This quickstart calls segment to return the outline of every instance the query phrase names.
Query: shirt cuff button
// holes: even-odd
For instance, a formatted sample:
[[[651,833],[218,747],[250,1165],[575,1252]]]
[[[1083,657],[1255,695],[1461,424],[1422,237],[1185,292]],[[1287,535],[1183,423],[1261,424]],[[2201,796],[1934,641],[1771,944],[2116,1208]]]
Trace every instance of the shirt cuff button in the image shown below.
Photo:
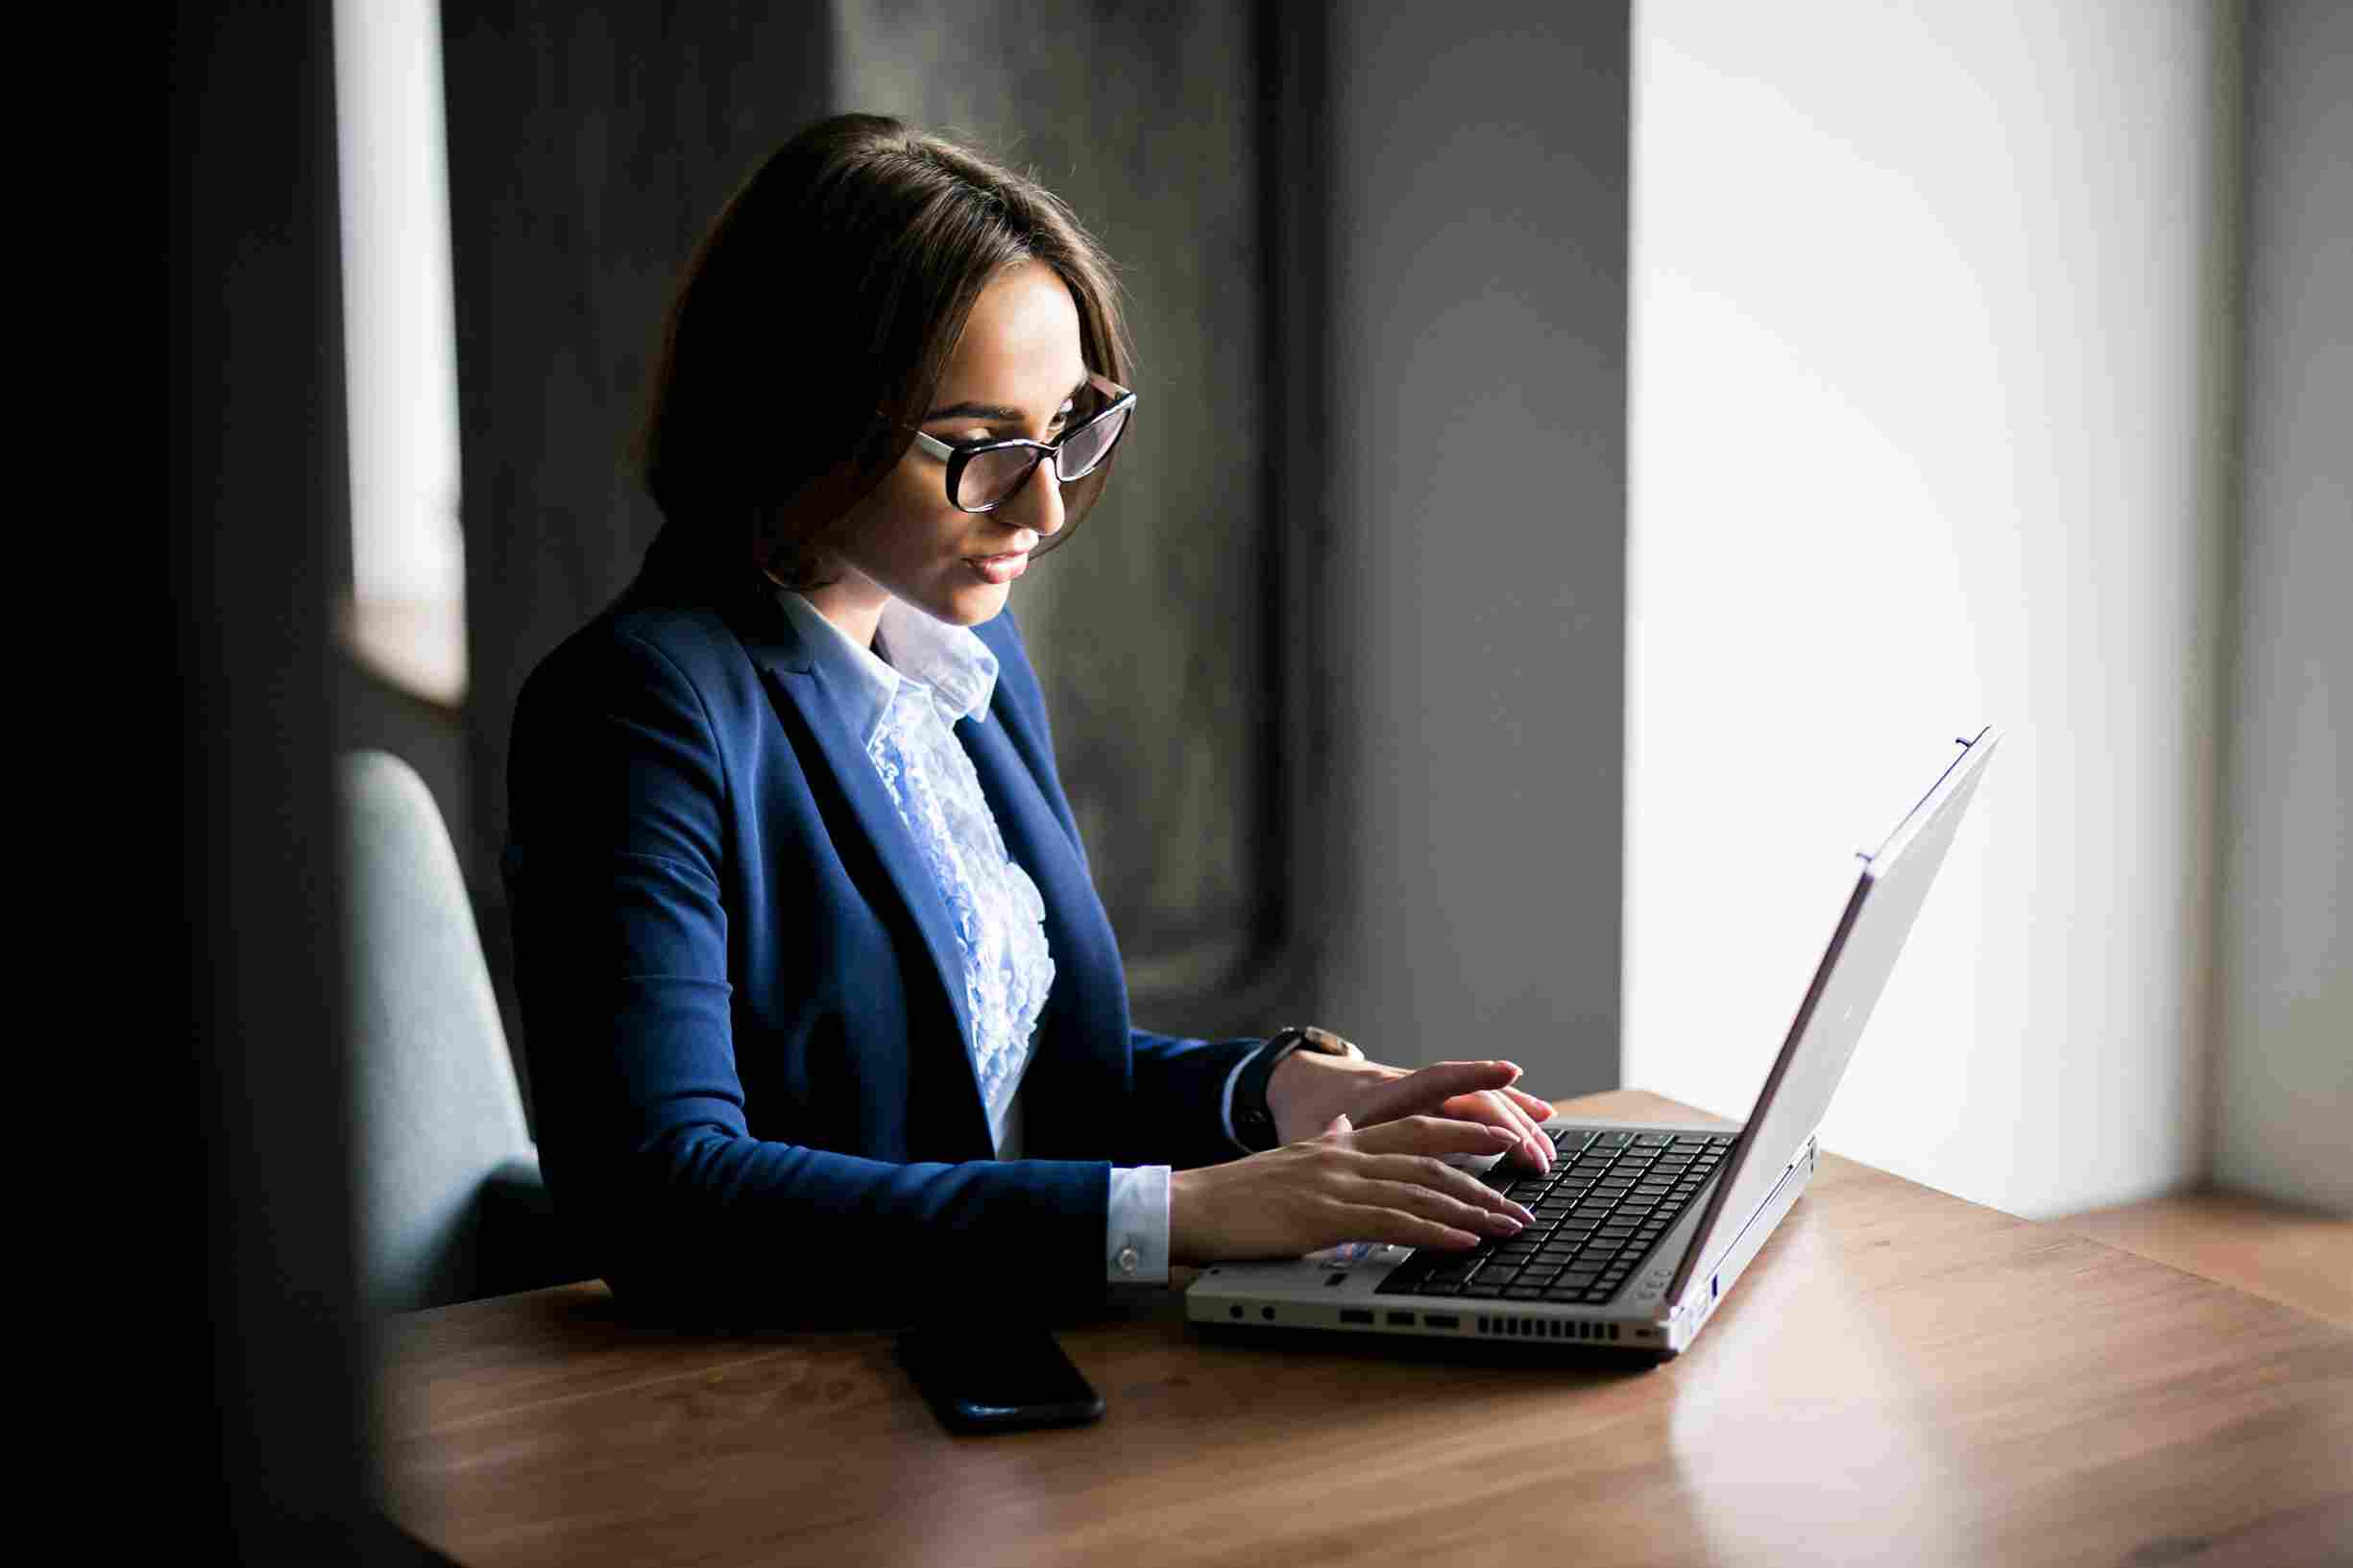
[[[1123,1245],[1116,1255],[1115,1261],[1122,1273],[1128,1275],[1134,1275],[1140,1267],[1141,1254],[1137,1246],[1132,1243]]]

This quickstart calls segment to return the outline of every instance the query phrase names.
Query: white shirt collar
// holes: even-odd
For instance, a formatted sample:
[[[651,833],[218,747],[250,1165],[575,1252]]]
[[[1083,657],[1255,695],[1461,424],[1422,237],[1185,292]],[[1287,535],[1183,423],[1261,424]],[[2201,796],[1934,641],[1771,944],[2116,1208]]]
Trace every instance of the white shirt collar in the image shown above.
[[[890,655],[889,663],[858,642],[823,615],[799,592],[779,589],[777,598],[801,634],[814,661],[824,667],[843,695],[848,716],[862,744],[870,743],[893,701],[904,687],[930,697],[946,726],[967,717],[983,723],[1000,668],[996,657],[971,629],[942,622],[894,597],[885,603],[879,623],[879,642]]]

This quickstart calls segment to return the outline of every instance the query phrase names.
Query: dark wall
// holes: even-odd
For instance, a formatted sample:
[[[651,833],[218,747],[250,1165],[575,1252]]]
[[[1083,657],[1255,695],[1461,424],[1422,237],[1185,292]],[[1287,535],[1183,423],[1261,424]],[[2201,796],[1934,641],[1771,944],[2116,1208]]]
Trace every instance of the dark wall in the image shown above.
[[[636,571],[660,519],[621,468],[667,290],[702,228],[766,150],[829,105],[832,34],[824,7],[662,7],[516,1],[446,7],[443,20],[462,446],[461,479],[472,686],[464,711],[467,801],[450,816],[472,830],[460,842],[486,949],[511,1031],[517,1024],[510,980],[508,920],[495,867],[505,831],[504,760],[515,700],[530,668],[615,596]],[[528,1083],[527,1048],[517,1063]]]

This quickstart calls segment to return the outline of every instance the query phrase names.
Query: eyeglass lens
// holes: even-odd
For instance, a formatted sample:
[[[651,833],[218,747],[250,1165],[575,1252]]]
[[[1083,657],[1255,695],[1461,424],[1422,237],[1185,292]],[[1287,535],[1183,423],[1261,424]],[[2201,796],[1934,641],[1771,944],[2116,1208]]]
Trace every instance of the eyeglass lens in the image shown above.
[[[970,508],[990,506],[1004,499],[1022,484],[1045,453],[1035,446],[1016,446],[977,453],[965,462],[956,503]],[[1059,479],[1065,483],[1083,477],[1101,464],[1122,434],[1129,410],[1125,407],[1088,422],[1071,433],[1057,449],[1055,466]]]

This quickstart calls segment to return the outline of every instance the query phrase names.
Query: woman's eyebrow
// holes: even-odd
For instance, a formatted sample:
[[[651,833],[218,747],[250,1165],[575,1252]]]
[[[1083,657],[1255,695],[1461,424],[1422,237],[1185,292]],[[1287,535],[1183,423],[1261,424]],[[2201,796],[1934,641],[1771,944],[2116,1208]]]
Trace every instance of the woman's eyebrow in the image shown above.
[[[1024,417],[1024,411],[1008,405],[984,403],[974,400],[964,400],[935,409],[925,415],[919,422],[928,424],[944,419],[962,418],[1007,422],[1018,421]],[[1066,402],[1076,398],[1088,384],[1087,378],[1082,377],[1065,398]]]

